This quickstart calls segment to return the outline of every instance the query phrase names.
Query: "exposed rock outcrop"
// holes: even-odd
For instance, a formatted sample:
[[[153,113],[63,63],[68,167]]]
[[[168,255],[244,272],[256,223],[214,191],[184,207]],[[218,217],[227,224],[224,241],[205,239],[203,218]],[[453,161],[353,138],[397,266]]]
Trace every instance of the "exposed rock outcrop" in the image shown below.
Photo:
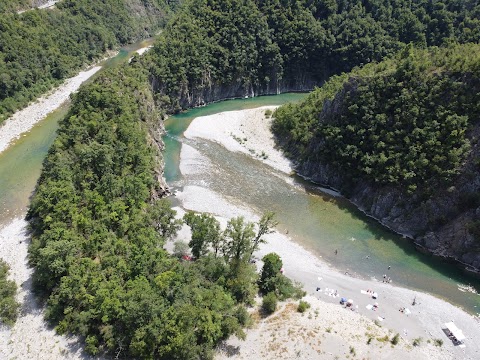
[[[477,162],[480,157],[480,147],[478,141],[480,137],[480,127],[477,123],[469,132],[468,137],[472,147],[467,159],[453,183],[446,187],[439,186],[434,193],[427,194],[416,192],[411,194],[397,186],[380,185],[363,179],[352,179],[345,176],[342,170],[315,156],[301,162],[297,162],[296,169],[299,174],[317,183],[339,190],[355,205],[367,214],[394,231],[412,239],[422,251],[456,262],[467,270],[480,275],[480,244],[469,229],[472,223],[480,219],[479,195],[480,191],[480,167]],[[318,121],[328,121],[332,114],[340,112],[339,105],[344,93],[340,92],[333,101],[326,101]],[[311,144],[310,154],[317,153],[318,142]]]

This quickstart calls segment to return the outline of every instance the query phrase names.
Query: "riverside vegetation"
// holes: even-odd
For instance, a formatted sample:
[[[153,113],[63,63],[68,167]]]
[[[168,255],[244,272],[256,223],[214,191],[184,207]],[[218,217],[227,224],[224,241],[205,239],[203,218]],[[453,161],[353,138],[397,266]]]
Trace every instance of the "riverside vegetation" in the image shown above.
[[[17,286],[15,282],[7,279],[9,268],[7,264],[2,260],[0,258],[0,324],[13,325],[16,319],[20,305],[16,300],[15,297],[17,290]]]
[[[156,197],[164,191],[157,178],[162,166],[158,134],[164,114],[227,97],[275,92],[287,89],[305,89],[322,82],[332,75],[394,54],[403,48],[406,74],[398,72],[396,82],[389,83],[391,93],[398,93],[402,75],[423,77],[421,70],[409,73],[407,41],[421,47],[476,40],[480,29],[478,5],[473,1],[451,1],[446,4],[439,1],[366,1],[361,4],[338,1],[244,1],[187,0],[165,28],[153,50],[141,58],[135,57],[130,64],[105,72],[93,83],[83,87],[74,97],[72,107],[60,126],[59,135],[48,155],[28,215],[33,234],[29,260],[34,267],[34,287],[46,303],[46,317],[56,325],[57,331],[78,334],[84,338],[87,352],[144,358],[190,359],[211,357],[214,346],[231,334],[241,335],[248,318],[244,305],[250,303],[258,285],[267,298],[268,311],[272,309],[277,297],[301,295],[290,282],[276,271],[281,263],[274,255],[267,256],[259,283],[249,259],[261,232],[241,218],[231,219],[225,232],[220,232],[214,219],[206,215],[188,214],[184,221],[193,229],[191,247],[196,261],[182,262],[163,251],[164,241],[174,233],[178,224],[168,204]],[[457,149],[452,160],[460,163],[469,149],[464,133],[444,134],[451,127],[468,123],[467,114],[452,115],[450,109],[439,109],[439,114],[450,123],[444,130],[439,123],[433,142],[447,138]],[[439,174],[439,181],[449,181],[457,171],[441,158],[432,169],[422,161],[420,179]],[[386,175],[371,169],[382,185],[391,179],[402,183],[403,172],[385,167]],[[298,117],[298,136],[306,150],[310,138],[310,123]],[[447,76],[441,84],[431,83],[438,90],[430,101],[439,101],[441,90],[458,84]],[[326,84],[323,91],[334,95],[346,74]],[[365,104],[373,98],[367,84],[363,84]],[[412,177],[405,186],[407,191],[419,183]],[[415,136],[421,139],[428,133],[430,125]],[[288,144],[289,126],[281,133]],[[382,79],[372,83],[382,89]],[[75,1],[64,2],[74,8]],[[291,155],[306,155],[300,150]],[[361,117],[363,108],[354,113]],[[452,46],[450,52],[462,49]],[[363,72],[373,71],[372,65]]]
[[[173,20],[167,26],[153,50],[149,55],[154,90],[158,95],[159,105],[172,112],[220,99],[272,93],[289,90],[309,90],[335,74],[350,71],[353,67],[381,60],[396,53],[407,43],[413,43],[416,47],[441,46],[453,41],[462,43],[476,41],[480,38],[480,6],[477,1],[465,1],[457,0],[445,2],[425,0],[417,1],[396,0],[392,1],[374,0],[355,2],[328,0],[313,0],[284,1],[276,0],[258,1],[252,0],[240,1],[190,0],[185,3]]]
[[[66,0],[59,2],[54,10],[33,10],[18,14],[14,11],[7,10],[25,6],[26,2],[9,0],[0,4],[0,124],[17,109],[21,108],[68,77],[73,75],[82,67],[105,55],[106,51],[153,35],[163,26],[175,3],[161,0],[138,1],[134,0],[109,0],[99,1],[77,0]]]
[[[248,316],[243,304],[251,304],[258,288],[255,267],[250,261],[252,254],[275,223],[270,212],[258,222],[258,231],[242,218],[231,219],[224,232],[220,232],[218,222],[210,216],[188,213],[184,219],[192,229],[191,249],[196,261],[182,262],[166,253],[162,248],[166,239],[175,234],[178,224],[174,212],[164,200],[156,200],[156,195],[160,190],[155,175],[159,153],[155,140],[147,141],[148,129],[159,125],[160,112],[154,111],[153,99],[149,91],[146,71],[135,65],[104,73],[95,83],[83,87],[73,98],[72,106],[66,118],[61,122],[58,137],[49,152],[28,215],[33,231],[33,239],[29,251],[31,264],[35,267],[34,286],[47,303],[46,318],[55,323],[58,333],[71,332],[85,337],[86,350],[91,353],[107,352],[118,355],[148,358],[204,358],[212,356],[212,347],[233,333],[243,337],[242,327],[247,324]],[[274,284],[282,284],[275,293],[284,297],[298,295],[299,291],[281,273],[263,276]]]
[[[372,64],[331,79],[322,88],[315,90],[302,104],[280,107],[274,115],[273,131],[280,138],[287,153],[296,161],[301,173],[337,188],[349,196],[354,197],[365,188],[365,184],[370,184],[378,196],[368,192],[370,198],[392,197],[387,213],[394,207],[397,222],[414,222],[401,217],[403,213],[416,211],[414,218],[423,221],[415,231],[419,242],[427,243],[429,235],[438,231],[444,231],[439,238],[446,238],[447,247],[456,248],[450,255],[478,269],[480,265],[479,207],[480,203],[479,191],[476,179],[480,177],[479,168],[478,137],[480,113],[480,47],[477,43],[419,50],[407,47],[396,57],[377,64]],[[361,199],[359,203],[369,211],[379,205]]]

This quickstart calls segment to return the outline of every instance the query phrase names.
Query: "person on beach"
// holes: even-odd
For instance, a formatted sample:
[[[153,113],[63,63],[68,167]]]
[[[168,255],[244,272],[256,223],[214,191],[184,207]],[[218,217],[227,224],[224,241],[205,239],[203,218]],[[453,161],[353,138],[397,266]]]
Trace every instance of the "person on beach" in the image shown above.
[[[335,255],[337,255],[338,254],[338,250],[336,248],[335,250]]]

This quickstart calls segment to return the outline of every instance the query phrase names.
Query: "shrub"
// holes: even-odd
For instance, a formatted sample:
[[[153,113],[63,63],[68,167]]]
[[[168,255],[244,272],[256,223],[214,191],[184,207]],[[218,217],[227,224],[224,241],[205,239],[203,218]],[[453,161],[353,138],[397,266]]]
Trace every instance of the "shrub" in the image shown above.
[[[273,112],[271,111],[273,110],[267,109],[265,112],[265,114],[266,118],[270,118],[271,117]]]
[[[305,301],[301,300],[298,305],[297,310],[298,312],[303,313],[308,309],[311,307],[310,303],[309,303]]]
[[[174,245],[173,255],[179,258],[180,258],[185,255],[188,255],[189,249],[188,244],[182,241],[179,240],[175,242]]]
[[[356,354],[356,352],[354,347],[352,346],[350,346],[350,352],[354,357]]]
[[[413,341],[413,346],[419,346],[421,344],[422,340],[422,338],[420,337],[416,338]]]
[[[260,290],[264,293],[272,292],[276,290],[281,280],[280,277],[281,273],[280,273],[283,263],[280,257],[275,253],[270,253],[261,258],[264,264],[262,269],[260,281],[259,280]]]
[[[8,279],[9,267],[7,263],[0,259],[0,324],[12,325],[15,323],[20,305],[15,299],[15,297],[17,290],[17,286],[15,282]]]
[[[440,347],[443,345],[443,340],[441,339],[434,339],[434,345]]]
[[[276,311],[277,303],[277,298],[274,292],[269,292],[268,294],[263,297],[262,308],[267,314],[271,314]]]
[[[391,338],[391,342],[393,345],[397,345],[399,341],[400,337],[399,333],[397,333],[397,335],[396,333],[392,339]]]

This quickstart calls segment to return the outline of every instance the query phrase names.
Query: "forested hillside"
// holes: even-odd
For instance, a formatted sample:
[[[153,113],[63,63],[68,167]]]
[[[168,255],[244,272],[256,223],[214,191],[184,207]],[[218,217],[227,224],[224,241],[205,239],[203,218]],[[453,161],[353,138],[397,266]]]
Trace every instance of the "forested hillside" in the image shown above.
[[[155,34],[165,21],[172,8],[165,0],[107,0],[99,1],[77,0],[64,0],[57,4],[56,9],[46,10],[33,10],[20,14],[4,10],[0,14],[0,123],[14,111],[24,106],[66,78],[75,74],[82,67],[105,55],[106,51],[117,47]],[[19,1],[8,1],[1,6],[11,8],[24,3]]]
[[[331,76],[394,54],[409,42],[417,47],[440,46],[456,41],[462,43],[480,39],[480,6],[477,1],[465,1],[457,0],[445,2],[426,0],[418,1],[396,0],[391,1],[369,0],[358,2],[327,0],[314,0],[282,1],[278,0],[254,1],[188,0],[182,10],[168,26],[154,50],[150,55],[153,86],[161,99],[161,105],[172,111],[199,105],[220,99],[281,92],[289,90],[309,90],[322,83]]]
[[[409,46],[395,58],[378,64],[369,65],[345,75],[333,78],[321,88],[316,90],[301,104],[282,107],[275,114],[273,129],[291,158],[296,161],[300,173],[322,183],[338,188],[369,213],[394,229],[414,237],[418,243],[441,255],[452,257],[478,269],[480,265],[480,239],[479,235],[480,203],[480,179],[478,134],[480,130],[480,45],[467,44],[418,51]]]

